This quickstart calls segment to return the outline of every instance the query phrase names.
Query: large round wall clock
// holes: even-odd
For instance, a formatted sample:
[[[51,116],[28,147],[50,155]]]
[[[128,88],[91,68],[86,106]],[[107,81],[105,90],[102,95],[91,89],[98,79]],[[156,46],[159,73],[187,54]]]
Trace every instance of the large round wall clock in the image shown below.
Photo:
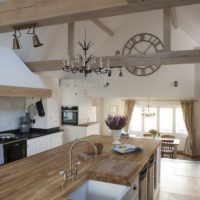
[[[148,33],[142,33],[134,36],[129,40],[128,40],[123,49],[122,55],[135,55],[142,54],[153,53],[164,50],[163,49],[163,44],[161,40],[156,36],[152,34]],[[131,73],[138,76],[144,76],[149,75],[153,73],[160,68],[160,65],[155,65],[139,66],[129,65],[131,66],[126,66],[126,69]]]

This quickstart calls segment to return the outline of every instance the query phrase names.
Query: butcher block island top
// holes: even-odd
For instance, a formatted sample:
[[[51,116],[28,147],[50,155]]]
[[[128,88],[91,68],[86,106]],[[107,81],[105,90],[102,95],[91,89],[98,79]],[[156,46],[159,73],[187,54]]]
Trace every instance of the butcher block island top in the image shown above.
[[[72,143],[65,144],[57,148],[5,165],[0,167],[0,199],[5,200],[64,200],[70,192],[88,179],[93,179],[115,183],[130,185],[130,184],[135,178],[157,149],[161,142],[157,140],[150,140],[143,138],[137,138],[121,139],[122,144],[132,144],[141,147],[144,151],[122,155],[118,154],[112,151],[112,137],[106,136],[93,135],[83,138],[95,142],[102,143],[104,147],[103,152],[104,156],[100,156],[97,158],[85,161],[82,161],[78,168],[78,175],[74,181],[68,181],[62,191],[60,187],[63,182],[63,177],[58,173],[66,168],[69,168],[69,150]],[[81,159],[77,156],[82,152],[89,150],[89,143],[79,143],[73,152],[74,162]]]

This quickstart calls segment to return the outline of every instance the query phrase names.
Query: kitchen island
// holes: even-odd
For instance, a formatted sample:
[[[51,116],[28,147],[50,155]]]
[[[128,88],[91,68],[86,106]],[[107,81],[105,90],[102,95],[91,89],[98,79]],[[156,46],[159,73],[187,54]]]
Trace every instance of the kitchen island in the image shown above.
[[[122,184],[130,185],[134,179],[138,176],[140,172],[153,154],[157,154],[157,163],[156,168],[158,172],[156,179],[158,179],[157,186],[157,191],[159,191],[159,151],[160,141],[156,140],[150,140],[142,138],[137,138],[121,139],[121,143],[126,143],[133,144],[142,148],[142,152],[133,153],[122,155],[116,153],[112,151],[112,137],[108,136],[102,136],[93,135],[83,138],[94,142],[98,142],[104,145],[103,156],[92,160],[82,161],[78,168],[78,175],[74,181],[68,181],[62,191],[60,187],[63,182],[63,177],[58,173],[66,168],[69,168],[69,150],[72,143],[69,143],[42,153],[5,165],[0,167],[0,199],[5,200],[64,200],[72,190],[80,185],[89,178],[110,182]],[[133,169],[129,174],[129,176],[122,176],[127,173],[123,171],[123,167],[116,167],[113,174],[111,173],[107,176],[100,177],[94,174],[94,167],[96,168],[99,164],[105,161],[107,158],[107,168],[110,168],[109,164],[117,161],[120,163],[129,162]],[[80,143],[74,150],[73,155],[74,161],[77,161],[79,153],[87,150],[90,146],[86,143]],[[116,170],[120,170],[118,175],[116,178]]]

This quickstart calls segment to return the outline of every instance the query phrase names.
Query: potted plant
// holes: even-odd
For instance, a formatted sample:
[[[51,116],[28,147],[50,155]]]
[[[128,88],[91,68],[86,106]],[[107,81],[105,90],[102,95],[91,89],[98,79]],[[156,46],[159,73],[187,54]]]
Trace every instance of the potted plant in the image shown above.
[[[152,136],[154,138],[160,135],[160,134],[157,130],[153,129],[152,129],[150,130],[149,131],[149,132]]]
[[[113,138],[114,139],[113,144],[121,144],[121,142],[119,141],[121,134],[121,129],[125,127],[127,122],[127,117],[126,117],[122,115],[108,115],[108,116],[105,121],[106,125],[111,129]]]

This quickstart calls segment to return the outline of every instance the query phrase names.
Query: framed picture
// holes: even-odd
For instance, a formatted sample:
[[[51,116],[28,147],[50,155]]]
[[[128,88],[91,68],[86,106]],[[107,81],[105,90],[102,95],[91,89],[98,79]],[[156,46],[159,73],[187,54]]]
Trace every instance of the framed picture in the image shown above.
[[[111,115],[115,115],[118,114],[118,106],[116,105],[110,105],[109,107],[109,111]]]

